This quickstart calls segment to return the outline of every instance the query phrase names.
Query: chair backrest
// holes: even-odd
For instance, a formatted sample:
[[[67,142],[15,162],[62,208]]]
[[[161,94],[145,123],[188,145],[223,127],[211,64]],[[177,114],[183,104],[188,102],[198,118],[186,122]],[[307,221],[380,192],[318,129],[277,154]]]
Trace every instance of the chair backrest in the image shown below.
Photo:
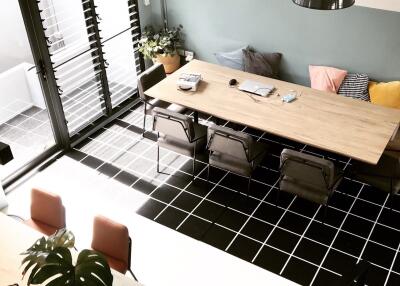
[[[300,184],[304,184],[312,186],[319,189],[326,190],[331,187],[334,181],[335,171],[334,165],[331,161],[327,160],[307,154],[301,153],[293,150],[285,149],[281,155],[281,163],[280,161],[281,174],[290,178],[296,181]]]
[[[250,149],[253,144],[253,138],[249,135],[242,132],[235,131],[230,128],[219,126],[212,124],[208,129],[208,150],[232,156],[240,159],[249,161],[249,157]]]
[[[139,76],[138,81],[138,89],[139,95],[141,99],[147,101],[148,97],[145,95],[145,91],[146,91],[161,81],[166,78],[166,75],[164,67],[162,64],[156,63],[158,64],[155,64],[150,68],[145,71]]]
[[[34,188],[31,193],[31,219],[35,220],[51,226],[55,228],[60,229],[65,228],[66,224],[65,219],[65,209],[62,203],[61,197],[57,195],[41,190]]]
[[[157,107],[153,109],[153,115],[154,119],[153,124],[153,131],[159,132],[162,136],[173,137],[181,140],[190,142],[194,139],[195,135],[193,120],[188,116],[161,108]]]
[[[109,219],[103,216],[97,216],[94,218],[93,231],[93,235],[92,242],[91,246],[93,250],[98,251],[108,256],[126,263],[127,268],[129,268],[130,262],[130,239],[128,230],[126,226]]]

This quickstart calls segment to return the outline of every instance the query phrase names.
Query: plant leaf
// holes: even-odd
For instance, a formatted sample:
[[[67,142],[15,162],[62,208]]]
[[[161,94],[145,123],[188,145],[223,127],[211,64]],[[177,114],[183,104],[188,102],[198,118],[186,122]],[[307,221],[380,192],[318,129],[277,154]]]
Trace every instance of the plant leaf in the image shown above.
[[[81,278],[85,279],[86,282],[91,281],[98,284],[97,285],[112,286],[113,278],[111,271],[106,259],[99,253],[95,251],[91,250],[84,250],[79,254],[75,270],[75,276],[77,282],[81,281]]]

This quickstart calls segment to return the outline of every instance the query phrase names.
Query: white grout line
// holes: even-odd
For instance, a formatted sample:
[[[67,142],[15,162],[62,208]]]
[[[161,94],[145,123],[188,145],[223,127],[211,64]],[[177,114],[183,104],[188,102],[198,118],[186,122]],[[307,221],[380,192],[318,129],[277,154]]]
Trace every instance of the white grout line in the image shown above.
[[[356,200],[354,200],[346,215],[336,233],[329,247],[316,272],[310,284],[310,285],[314,285],[313,284],[321,268],[334,244],[336,239],[340,232],[346,220],[352,209],[355,204]],[[362,191],[364,187],[364,184],[359,191],[357,197],[359,196]]]
[[[389,270],[389,272],[385,281],[384,286],[386,286],[389,280],[390,276],[392,272],[394,273],[394,271],[393,271],[392,271],[398,255],[400,250],[400,243],[399,243],[395,256],[392,262],[391,266]]]

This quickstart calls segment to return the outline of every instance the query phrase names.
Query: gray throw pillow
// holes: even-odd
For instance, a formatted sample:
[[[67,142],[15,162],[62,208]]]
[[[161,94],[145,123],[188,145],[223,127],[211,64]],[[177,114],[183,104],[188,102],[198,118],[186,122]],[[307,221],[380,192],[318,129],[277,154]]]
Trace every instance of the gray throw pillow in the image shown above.
[[[245,50],[249,47],[243,47],[243,48],[230,52],[220,52],[215,54],[215,56],[217,60],[220,65],[234,69],[240,70],[244,71],[243,54],[243,50]]]
[[[355,73],[353,74],[348,74],[342,83],[338,91],[338,94],[348,97],[351,97],[356,99],[360,99],[366,101],[370,101],[369,90],[368,91],[369,80],[369,76],[366,74],[361,74]]]
[[[244,71],[255,74],[263,76],[272,78],[279,79],[279,74],[280,66],[282,55],[281,53],[261,53],[257,52],[247,49],[246,48],[243,52],[244,67]]]

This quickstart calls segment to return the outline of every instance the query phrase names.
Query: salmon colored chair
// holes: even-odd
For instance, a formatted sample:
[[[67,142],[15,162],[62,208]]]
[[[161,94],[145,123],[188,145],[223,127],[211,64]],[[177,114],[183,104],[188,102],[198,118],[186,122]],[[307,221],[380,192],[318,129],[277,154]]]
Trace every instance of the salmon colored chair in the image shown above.
[[[31,219],[25,221],[25,224],[48,236],[54,234],[57,230],[62,229],[66,227],[65,210],[60,196],[37,189],[33,188],[31,194]]]
[[[111,268],[123,274],[129,271],[135,280],[137,280],[131,269],[131,239],[128,230],[126,226],[113,221],[103,216],[96,216],[94,220],[93,230],[92,249],[99,252],[105,256]]]

